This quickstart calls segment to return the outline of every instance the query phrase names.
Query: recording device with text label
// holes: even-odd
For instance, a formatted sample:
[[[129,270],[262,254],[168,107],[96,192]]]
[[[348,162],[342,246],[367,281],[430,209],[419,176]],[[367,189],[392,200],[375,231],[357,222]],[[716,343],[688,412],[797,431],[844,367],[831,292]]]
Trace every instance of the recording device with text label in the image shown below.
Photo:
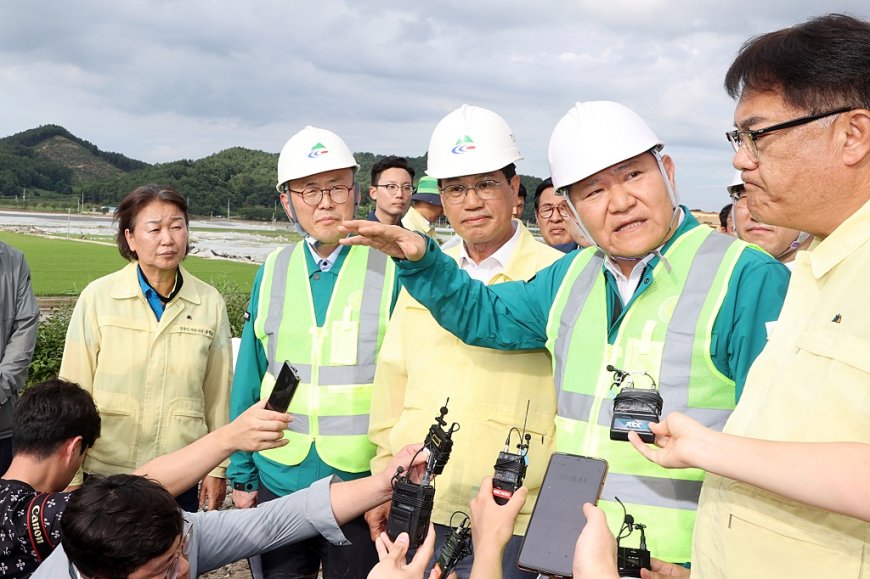
[[[635,431],[644,442],[650,443],[654,442],[654,435],[648,426],[652,422],[659,423],[663,404],[663,400],[653,378],[646,372],[627,372],[608,364],[606,370],[613,373],[613,383],[611,388],[618,388],[619,392],[613,400],[613,409],[610,436],[611,440],[628,441],[628,432]],[[634,385],[634,375],[645,375],[651,384],[650,388],[639,388]]]
[[[452,435],[460,428],[458,423],[454,423],[445,431],[448,398],[447,402],[440,410],[440,415],[436,418],[425,439],[423,448],[429,450],[429,455],[421,483],[414,483],[400,466],[393,478],[393,496],[387,524],[387,533],[391,540],[395,540],[401,532],[407,532],[410,539],[410,548],[417,548],[423,541],[427,533],[433,507],[435,490],[432,480],[435,475],[441,474],[449,458],[453,444]]]
[[[521,569],[557,577],[571,577],[575,544],[586,522],[582,509],[584,503],[596,504],[604,484],[608,468],[606,460],[556,452],[552,454],[520,551],[517,564]]]
[[[282,366],[266,405],[266,409],[281,412],[286,412],[300,382],[300,378],[295,368],[285,361]]]
[[[497,504],[502,505],[506,504],[517,490],[523,483],[528,465],[527,457],[531,435],[526,432],[526,428],[530,402],[527,402],[527,407],[522,433],[515,426],[510,429],[503,449],[499,454],[494,469],[492,494]],[[511,437],[514,432],[519,436],[516,453],[512,452],[510,447]]]
[[[472,553],[471,526],[469,515],[458,510],[451,517],[450,525],[451,531],[438,555],[434,569],[434,579],[447,578],[460,562]],[[456,515],[462,515],[464,518],[458,526],[454,526],[453,520]]]
[[[651,569],[650,553],[647,549],[645,531],[646,525],[635,522],[633,516],[627,513],[626,507],[618,497],[613,498],[621,505],[624,513],[624,520],[619,534],[616,538],[617,546],[617,564],[620,577],[628,577],[641,578],[641,569]],[[639,548],[624,547],[620,545],[621,541],[631,535],[634,530],[638,530],[640,534]]]

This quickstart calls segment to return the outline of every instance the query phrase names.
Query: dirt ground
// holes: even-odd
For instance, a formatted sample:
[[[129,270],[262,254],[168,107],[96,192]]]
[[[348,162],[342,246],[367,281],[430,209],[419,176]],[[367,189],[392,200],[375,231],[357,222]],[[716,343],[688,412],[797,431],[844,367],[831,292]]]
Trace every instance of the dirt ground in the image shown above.
[[[214,571],[201,575],[201,577],[208,579],[251,579],[252,575],[248,566],[247,561],[240,561]]]

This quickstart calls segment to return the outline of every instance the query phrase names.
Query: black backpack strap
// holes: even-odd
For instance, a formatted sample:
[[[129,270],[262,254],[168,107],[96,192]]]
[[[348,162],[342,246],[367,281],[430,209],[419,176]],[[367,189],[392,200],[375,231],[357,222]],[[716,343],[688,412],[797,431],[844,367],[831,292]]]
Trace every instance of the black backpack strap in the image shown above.
[[[28,534],[30,541],[40,563],[52,553],[56,545],[52,543],[44,518],[45,505],[51,496],[51,493],[42,493],[36,495],[30,502],[26,511]]]

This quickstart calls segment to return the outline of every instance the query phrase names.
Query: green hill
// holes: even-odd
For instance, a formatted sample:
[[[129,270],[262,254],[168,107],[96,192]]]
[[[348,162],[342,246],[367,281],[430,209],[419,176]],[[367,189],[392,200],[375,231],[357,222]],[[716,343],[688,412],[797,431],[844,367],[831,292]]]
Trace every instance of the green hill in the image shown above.
[[[228,206],[231,216],[249,219],[268,220],[281,211],[276,205],[278,197],[275,189],[277,154],[237,147],[227,149],[199,160],[181,160],[153,165],[129,158],[119,153],[106,152],[57,125],[46,125],[0,139],[0,206],[26,208],[79,210],[82,199],[86,208],[112,206],[137,186],[147,183],[157,183],[173,187],[188,199],[190,212],[195,215],[226,215]],[[360,214],[366,215],[372,203],[368,196],[371,166],[384,155],[360,151],[354,154],[360,166],[357,179],[362,191]],[[426,156],[408,158],[418,177],[425,174]],[[522,181],[531,194],[540,181],[537,177],[522,176]],[[528,202],[525,217],[531,217],[532,211]],[[21,202],[26,192],[26,203]]]

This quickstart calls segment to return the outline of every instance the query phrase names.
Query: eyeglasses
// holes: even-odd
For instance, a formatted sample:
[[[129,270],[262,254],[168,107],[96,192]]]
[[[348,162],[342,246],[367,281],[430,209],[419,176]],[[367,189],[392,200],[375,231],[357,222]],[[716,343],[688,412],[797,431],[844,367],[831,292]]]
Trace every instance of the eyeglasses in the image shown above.
[[[726,137],[733,147],[736,154],[742,147],[752,161],[757,163],[759,159],[756,141],[760,138],[773,132],[802,125],[830,116],[854,110],[854,107],[844,107],[830,111],[802,117],[794,119],[781,123],[755,130],[735,130],[726,132]]]
[[[551,219],[555,211],[563,218],[568,218],[570,214],[570,211],[564,203],[557,206],[557,205],[546,204],[539,206],[538,213],[541,217],[548,220]]]
[[[747,194],[744,189],[740,191],[735,191],[731,196],[732,201],[734,205],[742,207],[747,204]]]
[[[385,188],[389,193],[394,195],[400,192],[407,194],[413,193],[414,189],[412,185],[408,184],[400,185],[393,183],[381,185],[376,185],[377,188]]]
[[[472,186],[467,186],[460,184],[452,184],[439,189],[443,196],[444,195],[450,204],[459,204],[463,202],[466,196],[468,191],[473,189],[478,197],[482,200],[490,200],[496,197],[499,190],[499,186],[507,182],[507,180],[498,181],[491,179],[484,179]]]
[[[181,557],[183,556],[187,559],[190,549],[190,539],[192,535],[193,526],[193,522],[185,522],[186,529],[182,536],[181,540],[174,559],[168,568],[165,575],[165,579],[176,579],[178,576],[178,570]]]
[[[329,194],[330,198],[334,203],[339,204],[343,203],[348,199],[351,187],[339,184],[328,188],[322,189],[318,187],[308,187],[299,191],[294,190],[287,188],[289,192],[300,195],[304,203],[310,206],[317,206],[321,201],[324,194]]]

